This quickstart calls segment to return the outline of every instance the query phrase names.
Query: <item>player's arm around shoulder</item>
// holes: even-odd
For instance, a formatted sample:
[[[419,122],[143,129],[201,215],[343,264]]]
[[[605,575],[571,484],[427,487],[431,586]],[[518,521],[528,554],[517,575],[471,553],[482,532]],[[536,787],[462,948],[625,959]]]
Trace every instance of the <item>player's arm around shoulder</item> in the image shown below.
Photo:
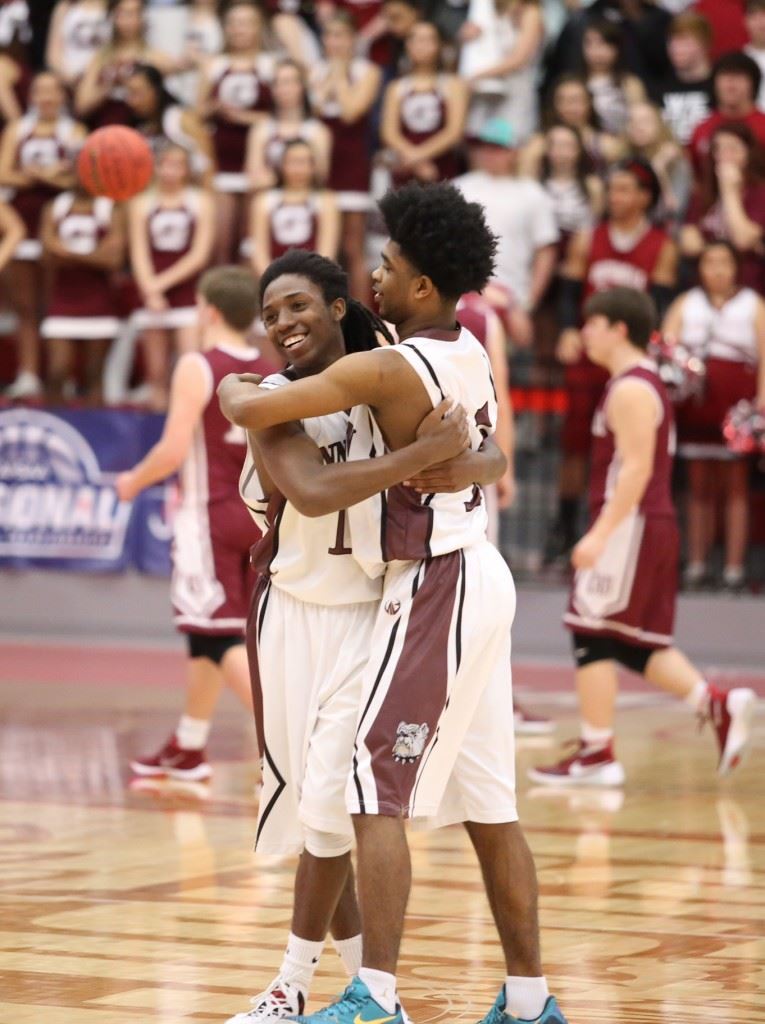
[[[418,378],[402,359],[392,359],[389,353],[396,350],[392,348],[347,355],[321,373],[293,383],[288,387],[267,391],[241,379],[239,375],[230,374],[221,381],[217,392],[223,414],[233,423],[249,430],[262,430],[273,425],[329,414],[361,405],[375,406],[393,395],[410,374],[421,388]]]
[[[213,378],[208,365],[200,353],[192,352],[185,354],[179,359],[172,376],[168,413],[161,438],[136,466],[118,476],[116,486],[119,498],[124,501],[131,501],[145,488],[169,476],[180,468],[189,452],[195,430],[212,395]]]

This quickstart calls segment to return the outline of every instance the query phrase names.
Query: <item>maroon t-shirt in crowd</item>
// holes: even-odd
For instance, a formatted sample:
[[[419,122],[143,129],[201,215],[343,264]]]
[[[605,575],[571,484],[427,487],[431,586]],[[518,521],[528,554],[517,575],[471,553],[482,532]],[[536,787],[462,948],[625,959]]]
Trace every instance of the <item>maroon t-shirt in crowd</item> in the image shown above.
[[[706,242],[723,240],[730,241],[728,230],[724,218],[721,203],[719,199],[707,210],[703,212],[700,195],[696,193],[691,197],[685,219],[686,224],[698,227]],[[765,287],[765,253],[757,251],[739,252],[740,264],[740,283],[762,294]],[[743,203],[746,214],[752,221],[765,227],[765,183],[747,185],[744,190]]]

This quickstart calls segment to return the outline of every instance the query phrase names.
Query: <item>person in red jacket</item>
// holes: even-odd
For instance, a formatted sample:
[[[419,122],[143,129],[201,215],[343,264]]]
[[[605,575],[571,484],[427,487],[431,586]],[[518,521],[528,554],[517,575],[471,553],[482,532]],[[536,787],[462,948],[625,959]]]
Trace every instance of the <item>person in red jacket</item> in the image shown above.
[[[765,113],[757,109],[756,104],[762,76],[759,66],[751,56],[742,52],[733,52],[725,55],[716,62],[713,74],[713,91],[716,110],[696,127],[690,141],[690,151],[695,171],[698,173],[710,148],[712,135],[721,124],[732,122],[746,122],[759,143],[765,146]]]

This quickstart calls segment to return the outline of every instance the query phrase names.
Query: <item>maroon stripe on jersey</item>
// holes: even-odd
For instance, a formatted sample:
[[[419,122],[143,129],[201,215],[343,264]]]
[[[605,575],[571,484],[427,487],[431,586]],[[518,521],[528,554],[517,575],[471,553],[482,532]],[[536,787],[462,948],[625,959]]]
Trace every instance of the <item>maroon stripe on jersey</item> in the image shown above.
[[[247,622],[245,638],[252,692],[257,741],[259,751],[263,751],[265,746],[262,690],[259,667],[258,646],[263,617],[268,600],[269,580],[263,576],[259,576],[254,588]]]
[[[445,329],[431,328],[418,330],[413,334],[401,339],[401,342],[408,340],[408,337],[419,337],[448,342],[452,342],[457,341],[461,332],[459,323],[456,321],[456,327],[452,329]]]
[[[461,572],[462,552],[457,551],[426,561],[424,568],[424,578],[412,599],[403,646],[379,712],[363,741],[370,753],[378,800],[379,813],[396,815],[406,811],[416,779],[419,759],[396,761],[393,751],[401,726],[427,726],[429,736],[433,737],[447,700],[450,629],[457,599]]]
[[[432,534],[434,513],[428,501],[422,502],[418,493],[399,484],[388,489],[387,497],[384,556],[386,561],[398,559],[407,560],[429,558],[431,553],[430,542]]]
[[[270,567],[278,551],[279,543],[279,530],[281,521],[287,502],[286,498],[276,489],[269,500],[266,513],[268,528],[259,542],[252,546],[250,559],[253,569],[263,576],[270,576]]]
[[[466,584],[466,562],[464,550],[459,550],[460,562],[459,569],[460,575],[458,604],[455,631],[455,674],[459,669],[462,658],[462,629]],[[440,721],[432,742],[428,748],[423,761],[420,773],[420,779],[427,763],[433,752],[439,740],[440,732]],[[414,806],[419,779],[415,783],[411,796],[410,806]],[[449,705],[450,699],[448,695],[444,704],[444,711]]]
[[[439,391],[442,401],[446,397],[436,374],[431,364],[421,352],[415,346],[404,343],[401,344],[415,353],[425,365],[431,377]]]

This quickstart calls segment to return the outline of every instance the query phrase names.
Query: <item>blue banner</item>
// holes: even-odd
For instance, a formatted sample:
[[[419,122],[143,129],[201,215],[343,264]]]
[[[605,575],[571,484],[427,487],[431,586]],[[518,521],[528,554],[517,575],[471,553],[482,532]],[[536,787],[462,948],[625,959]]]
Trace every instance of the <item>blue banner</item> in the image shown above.
[[[34,408],[0,409],[0,565],[112,572],[131,568],[158,575],[170,574],[170,540],[176,491],[174,483],[159,485],[142,494],[132,505],[119,502],[114,486],[117,473],[132,467],[160,437],[164,417],[154,414],[120,410],[42,410]]]

